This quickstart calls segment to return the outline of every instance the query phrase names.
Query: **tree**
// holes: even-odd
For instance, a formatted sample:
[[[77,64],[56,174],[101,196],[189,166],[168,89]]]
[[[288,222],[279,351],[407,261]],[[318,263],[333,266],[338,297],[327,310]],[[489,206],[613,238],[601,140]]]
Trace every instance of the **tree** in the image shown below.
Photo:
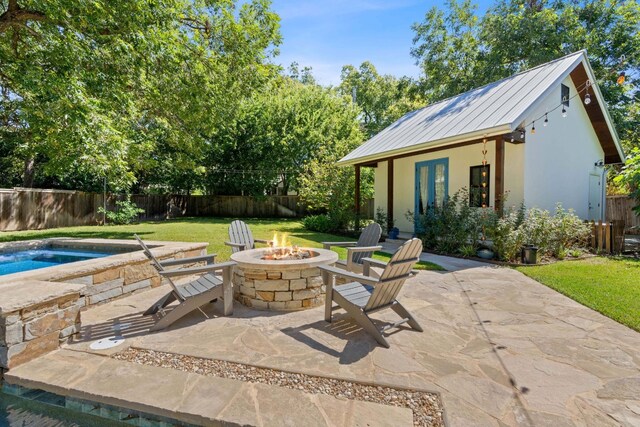
[[[283,192],[297,188],[299,178],[309,163],[315,159],[324,162],[330,155],[333,160],[336,153],[347,153],[346,147],[353,148],[362,142],[363,137],[358,126],[359,109],[351,103],[350,99],[339,95],[335,89],[323,87],[312,83],[313,79],[306,77],[306,84],[289,77],[280,77],[272,81],[266,88],[240,103],[235,120],[219,130],[209,144],[207,176],[207,186],[210,192],[222,194],[241,194],[262,195],[274,192],[278,184]]]
[[[220,124],[230,116],[241,99],[276,73],[275,67],[265,63],[279,41],[278,18],[269,8],[268,0],[245,1],[238,9],[234,1],[210,0],[164,0],[160,3],[137,0],[125,2],[80,0],[30,1],[0,0],[0,81],[0,129],[3,149],[11,150],[11,164],[23,163],[22,182],[31,187],[40,171],[46,176],[63,177],[73,171],[92,177],[106,176],[114,187],[128,188],[136,179],[136,174],[154,176],[148,168],[163,162],[168,168],[175,157],[155,150],[172,148],[184,160],[190,152],[189,161],[177,162],[174,168],[184,168],[176,175],[188,175],[187,169],[197,168],[202,147]]]
[[[347,65],[342,68],[341,79],[339,90],[342,94],[353,98],[362,111],[361,119],[366,136],[370,138],[408,112],[424,106],[424,102],[415,92],[415,84],[411,79],[404,77],[399,79],[390,75],[380,75],[373,64],[365,60],[358,69],[351,65]]]

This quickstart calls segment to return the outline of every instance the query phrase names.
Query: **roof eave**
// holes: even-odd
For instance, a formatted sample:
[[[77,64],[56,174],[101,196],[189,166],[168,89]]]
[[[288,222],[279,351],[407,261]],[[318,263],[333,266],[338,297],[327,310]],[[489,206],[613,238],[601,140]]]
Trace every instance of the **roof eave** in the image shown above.
[[[492,128],[486,129],[442,139],[423,143],[388,151],[350,159],[343,158],[336,163],[340,166],[347,166],[372,162],[377,160],[380,161],[393,157],[412,153],[423,149],[445,147],[457,143],[468,141],[485,137],[489,139],[512,131],[510,124],[505,124]]]

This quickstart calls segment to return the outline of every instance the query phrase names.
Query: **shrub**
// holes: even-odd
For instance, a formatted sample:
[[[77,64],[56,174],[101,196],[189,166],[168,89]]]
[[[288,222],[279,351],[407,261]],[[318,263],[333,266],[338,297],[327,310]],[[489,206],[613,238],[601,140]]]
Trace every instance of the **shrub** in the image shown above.
[[[101,206],[98,210],[98,213],[105,214],[108,224],[120,225],[125,224],[129,224],[136,220],[140,214],[145,213],[144,209],[139,208],[135,203],[131,201],[128,196],[127,200],[119,201],[115,203],[116,207],[114,211],[106,211]]]
[[[304,228],[310,231],[320,232],[324,233],[328,233],[335,230],[335,225],[329,215],[325,214],[321,214],[319,215],[313,215],[305,217],[302,221]]]
[[[391,231],[389,230],[394,227],[395,222],[392,218],[389,225],[389,218],[386,212],[382,208],[378,207],[376,210],[374,221],[379,224],[385,234],[387,234]],[[391,225],[391,227],[388,226]]]
[[[494,211],[469,207],[468,189],[463,188],[450,197],[446,199],[442,205],[428,208],[424,214],[418,216],[417,220],[420,230],[417,234],[422,239],[425,248],[445,253],[471,253],[471,249],[465,247],[470,246],[475,250],[484,229],[493,228],[496,217]],[[411,222],[414,218],[414,213],[408,212],[406,216]]]
[[[550,254],[559,258],[561,254],[565,254],[572,249],[578,249],[585,246],[591,234],[590,226],[580,219],[571,209],[567,210],[563,209],[562,205],[558,203],[552,222],[549,250]]]
[[[496,226],[491,236],[494,249],[498,256],[501,260],[510,262],[515,261],[521,249],[524,240],[522,231],[519,225],[519,216],[517,212],[507,212],[503,217],[497,220]]]

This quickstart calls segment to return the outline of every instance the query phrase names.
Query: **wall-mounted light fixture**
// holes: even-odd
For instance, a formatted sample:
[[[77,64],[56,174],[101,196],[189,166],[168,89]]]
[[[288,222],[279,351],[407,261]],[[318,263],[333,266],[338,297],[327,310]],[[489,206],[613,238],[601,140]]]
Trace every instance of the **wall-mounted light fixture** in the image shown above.
[[[604,165],[605,165],[603,160],[601,159],[597,161],[594,164],[594,166],[599,167],[604,167]]]

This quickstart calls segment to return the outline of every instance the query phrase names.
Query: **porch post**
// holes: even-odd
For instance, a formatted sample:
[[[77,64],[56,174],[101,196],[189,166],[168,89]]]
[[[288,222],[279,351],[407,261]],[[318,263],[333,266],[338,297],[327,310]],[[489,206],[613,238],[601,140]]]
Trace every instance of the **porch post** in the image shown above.
[[[355,225],[356,231],[359,231],[360,227],[361,200],[360,187],[361,186],[360,165],[355,165]]]
[[[393,216],[394,204],[394,162],[393,158],[388,160],[388,168],[387,175],[388,179],[387,186],[387,233],[394,227],[394,220]]]
[[[505,145],[502,136],[496,136],[495,159],[495,210],[500,216],[503,212],[504,178],[505,154]]]

